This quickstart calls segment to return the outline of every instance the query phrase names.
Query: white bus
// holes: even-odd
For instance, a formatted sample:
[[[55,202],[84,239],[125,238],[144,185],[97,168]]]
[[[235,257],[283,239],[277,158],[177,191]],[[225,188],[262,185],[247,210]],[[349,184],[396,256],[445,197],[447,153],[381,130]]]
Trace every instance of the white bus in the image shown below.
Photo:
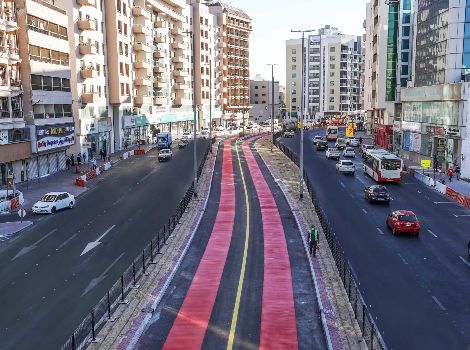
[[[338,137],[339,130],[338,126],[328,126],[326,129],[326,140],[329,141],[336,141]]]
[[[365,155],[364,164],[364,168],[365,172],[377,182],[401,182],[402,178],[403,160],[399,158],[395,155],[388,152],[384,150],[379,149],[377,150],[369,150]]]

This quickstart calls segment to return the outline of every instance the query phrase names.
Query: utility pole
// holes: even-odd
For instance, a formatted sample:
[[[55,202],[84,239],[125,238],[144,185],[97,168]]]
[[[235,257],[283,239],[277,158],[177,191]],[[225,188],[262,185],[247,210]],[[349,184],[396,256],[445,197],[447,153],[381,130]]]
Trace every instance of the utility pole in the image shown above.
[[[271,152],[273,152],[273,146],[275,141],[274,130],[274,109],[275,111],[274,104],[274,66],[279,65],[277,64],[268,64],[266,65],[271,66],[271,75],[272,81],[271,79],[272,97],[271,99],[272,103],[272,108],[271,113],[272,111],[271,120],[271,129],[272,137]]]
[[[213,80],[212,73],[212,60],[210,60],[209,63],[209,69],[210,77],[209,81],[210,85],[210,95],[209,100],[210,98],[209,113],[209,127],[210,151],[212,154],[212,78]]]
[[[306,32],[313,32],[313,30],[291,30],[292,33],[302,33],[302,39],[301,46],[302,44],[301,56],[302,54],[301,61],[301,103],[300,126],[301,131],[300,148],[300,160],[299,183],[299,195],[300,199],[303,199],[303,194],[304,190],[303,185],[304,158],[304,133],[303,126],[304,112],[305,76],[305,71],[304,67],[305,57],[305,48],[304,37]]]

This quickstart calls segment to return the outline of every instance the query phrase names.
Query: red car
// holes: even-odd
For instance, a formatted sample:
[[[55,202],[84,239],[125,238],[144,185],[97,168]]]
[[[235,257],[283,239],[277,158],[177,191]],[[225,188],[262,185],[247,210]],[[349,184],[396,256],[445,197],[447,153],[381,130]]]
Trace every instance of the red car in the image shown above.
[[[419,235],[420,229],[420,224],[418,219],[416,215],[412,211],[402,210],[398,210],[393,212],[388,215],[386,223],[388,228],[392,229],[393,234],[404,233],[409,233]]]

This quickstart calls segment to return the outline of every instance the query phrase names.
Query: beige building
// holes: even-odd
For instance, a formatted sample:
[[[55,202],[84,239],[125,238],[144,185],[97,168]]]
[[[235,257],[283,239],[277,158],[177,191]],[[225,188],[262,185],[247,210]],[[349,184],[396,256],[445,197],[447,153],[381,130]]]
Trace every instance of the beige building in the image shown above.
[[[287,119],[293,118],[297,118],[297,114],[300,110],[301,104],[302,69],[302,39],[292,39],[286,41],[286,97]],[[304,41],[304,50],[306,50],[307,42],[307,38]]]
[[[250,82],[250,103],[252,107],[250,111],[250,120],[261,122],[272,117],[273,96],[274,98],[274,118],[278,119],[281,117],[280,90],[279,81],[274,81],[274,97],[272,90],[272,81],[263,78],[259,75],[256,75]]]
[[[18,47],[18,25],[16,17],[16,6],[14,0],[0,0],[0,185],[5,185],[9,174],[14,176],[16,182],[20,181],[25,178],[26,161],[31,155],[31,144],[29,131],[25,126],[22,109],[22,96],[20,66],[20,57]]]

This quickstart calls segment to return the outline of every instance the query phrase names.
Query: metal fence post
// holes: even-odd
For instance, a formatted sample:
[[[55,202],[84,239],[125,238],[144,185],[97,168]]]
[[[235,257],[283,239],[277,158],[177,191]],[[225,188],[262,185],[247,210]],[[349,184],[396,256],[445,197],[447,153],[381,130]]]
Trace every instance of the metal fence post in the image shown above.
[[[362,328],[363,336],[364,338],[365,328],[365,318],[366,316],[365,311],[365,307],[363,303],[362,305]]]
[[[158,231],[157,236],[157,254],[160,254],[160,231]]]
[[[131,288],[136,289],[140,287],[138,286],[140,285],[136,284],[136,276],[135,263],[134,261],[132,266],[133,274],[133,283],[131,287]]]
[[[74,333],[73,333],[71,338],[71,342],[72,350],[76,350],[75,337]]]
[[[119,303],[122,304],[128,304],[128,300],[124,298],[124,278],[122,274],[121,277],[121,299]]]
[[[108,289],[107,296],[107,306],[108,316],[108,320],[106,321],[110,322],[114,322],[115,320],[115,319],[111,317],[111,309],[110,294]]]
[[[374,345],[374,328],[375,328],[373,323],[371,321],[371,338],[370,349],[372,349],[373,350],[374,348],[373,349]]]
[[[100,341],[100,338],[97,338],[95,332],[95,324],[94,309],[92,309],[91,314],[91,324],[92,338],[89,342],[96,343]]]
[[[148,276],[150,274],[146,271],[145,262],[145,248],[142,253],[142,258],[143,274],[144,276]]]

